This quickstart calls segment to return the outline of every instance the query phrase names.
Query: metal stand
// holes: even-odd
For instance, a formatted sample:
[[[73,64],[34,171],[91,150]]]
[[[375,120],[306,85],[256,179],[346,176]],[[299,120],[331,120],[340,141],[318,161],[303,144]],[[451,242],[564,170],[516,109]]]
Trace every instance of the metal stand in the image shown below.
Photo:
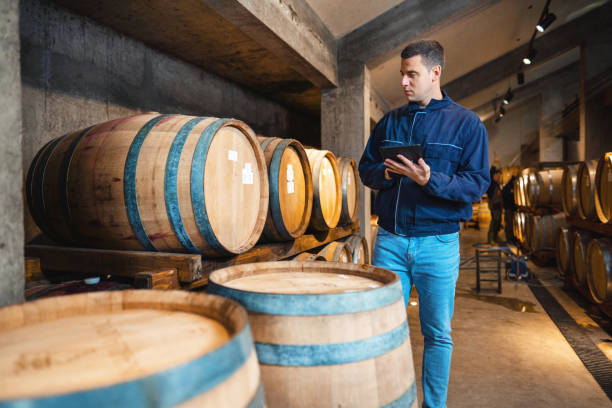
[[[502,280],[501,276],[502,258],[502,252],[508,247],[477,247],[475,251],[476,253],[476,291],[480,293],[480,282],[497,282],[498,284],[497,293],[502,294]],[[497,274],[497,279],[481,279],[481,274]]]

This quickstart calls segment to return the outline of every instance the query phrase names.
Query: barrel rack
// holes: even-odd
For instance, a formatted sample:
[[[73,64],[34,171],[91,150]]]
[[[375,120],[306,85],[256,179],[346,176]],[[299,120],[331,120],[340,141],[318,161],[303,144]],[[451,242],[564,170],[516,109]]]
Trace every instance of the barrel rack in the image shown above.
[[[87,277],[110,275],[135,279],[137,286],[158,289],[169,289],[180,288],[189,290],[205,286],[212,271],[225,267],[239,264],[282,260],[342,238],[359,231],[359,222],[350,225],[342,226],[328,231],[306,234],[292,241],[259,244],[248,251],[230,258],[205,259],[201,256],[196,254],[171,253],[80,248],[33,244],[26,245],[25,254],[31,263],[38,258],[41,271],[50,276],[68,276],[73,279],[79,279]],[[40,278],[42,274],[29,272],[27,279]]]
[[[587,220],[584,220],[578,217],[572,216],[566,216],[566,220],[569,225],[579,229],[587,230],[596,233],[596,234],[606,236],[612,238],[612,224],[604,224]]]

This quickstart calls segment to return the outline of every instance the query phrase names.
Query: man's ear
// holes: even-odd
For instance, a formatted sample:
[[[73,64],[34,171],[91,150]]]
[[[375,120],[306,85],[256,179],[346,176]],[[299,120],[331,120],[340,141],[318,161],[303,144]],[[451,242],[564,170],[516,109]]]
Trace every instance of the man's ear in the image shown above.
[[[439,65],[435,65],[435,66],[431,68],[432,76],[432,80],[434,83],[437,79],[439,82],[441,75],[442,67]]]

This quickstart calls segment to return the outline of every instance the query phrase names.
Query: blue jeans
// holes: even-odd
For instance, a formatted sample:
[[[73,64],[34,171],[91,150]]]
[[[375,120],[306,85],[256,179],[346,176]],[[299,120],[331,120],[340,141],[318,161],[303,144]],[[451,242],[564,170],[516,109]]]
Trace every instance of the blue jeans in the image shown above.
[[[459,241],[459,233],[421,237],[405,237],[388,232],[379,226],[373,257],[373,264],[393,271],[399,275],[402,284],[405,304],[407,304],[413,283],[419,294],[419,313],[422,333],[424,337],[424,346],[422,370],[422,384],[424,395],[423,408],[446,408],[446,401],[453,343],[451,337],[451,322],[454,306],[455,285],[458,277],[460,260]]]

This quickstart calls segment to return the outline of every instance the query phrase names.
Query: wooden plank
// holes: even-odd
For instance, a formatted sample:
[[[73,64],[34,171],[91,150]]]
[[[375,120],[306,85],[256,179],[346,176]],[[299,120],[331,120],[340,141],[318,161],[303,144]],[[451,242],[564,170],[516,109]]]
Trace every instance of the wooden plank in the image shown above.
[[[25,257],[24,261],[25,271],[25,281],[35,281],[44,280],[45,276],[42,273],[40,259],[36,257]]]
[[[248,263],[273,261],[282,260],[294,256],[298,254],[350,235],[354,232],[359,231],[359,222],[352,225],[343,226],[324,232],[313,234],[306,234],[293,241],[281,242],[265,244],[261,244],[244,253],[231,258],[217,259],[208,259],[202,262],[202,278],[183,287],[186,289],[193,289],[206,285],[208,281],[208,275],[215,270],[230,266]]]
[[[180,289],[177,271],[175,268],[168,268],[166,269],[161,269],[149,271],[145,271],[137,273],[134,279],[134,287],[141,289],[152,289],[165,290]]]
[[[568,224],[580,229],[591,231],[597,234],[612,237],[612,224],[602,224],[597,222],[586,220],[582,220],[581,218],[570,216],[565,218]]]
[[[164,268],[175,268],[180,281],[186,283],[198,280],[202,277],[202,260],[200,255],[194,254],[165,253],[159,252],[129,251],[91,249],[62,247],[39,245],[26,245],[26,255],[40,258],[42,270],[50,270],[81,273],[85,272],[101,275],[111,274],[112,275],[133,277],[139,272]]]

